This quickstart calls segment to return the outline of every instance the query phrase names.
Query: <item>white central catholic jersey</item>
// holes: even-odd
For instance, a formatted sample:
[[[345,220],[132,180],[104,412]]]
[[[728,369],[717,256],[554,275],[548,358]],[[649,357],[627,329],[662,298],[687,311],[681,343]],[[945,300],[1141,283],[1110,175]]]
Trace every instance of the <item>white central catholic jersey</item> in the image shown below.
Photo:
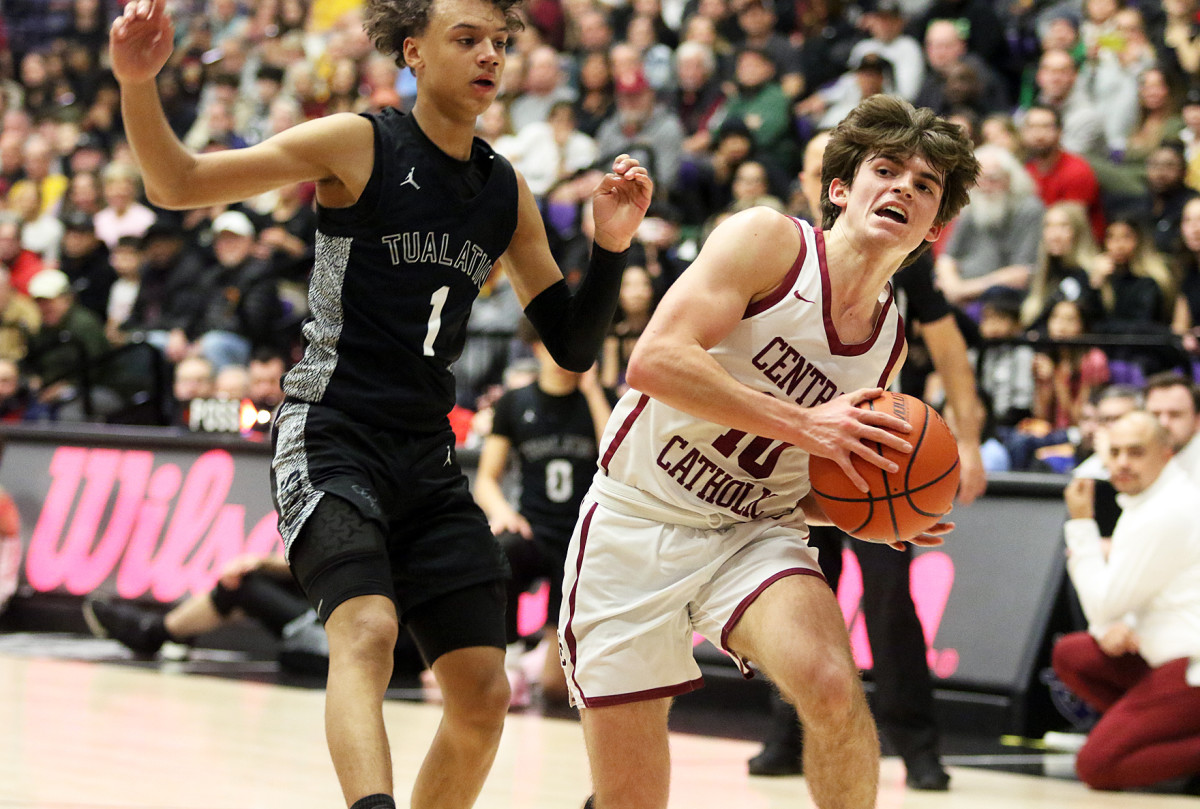
[[[754,436],[693,417],[634,390],[629,391],[620,399],[606,427],[595,487],[619,491],[624,500],[643,498],[649,507],[661,502],[706,517],[713,514],[732,522],[792,516],[809,487],[808,453],[785,442]],[[865,342],[847,346],[837,337],[830,311],[831,292],[822,232],[802,220],[794,220],[802,236],[801,249],[786,277],[767,297],[752,304],[732,332],[708,351],[730,375],[749,388],[811,407],[858,389],[885,386],[904,348],[904,325],[888,285],[880,299],[881,310],[871,336]],[[606,477],[625,486],[606,487]]]

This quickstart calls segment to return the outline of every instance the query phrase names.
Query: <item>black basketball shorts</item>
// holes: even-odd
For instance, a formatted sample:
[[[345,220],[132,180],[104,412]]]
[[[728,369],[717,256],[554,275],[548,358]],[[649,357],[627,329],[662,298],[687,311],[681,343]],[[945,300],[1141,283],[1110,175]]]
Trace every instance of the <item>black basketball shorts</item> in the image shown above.
[[[393,598],[402,621],[413,610],[457,591],[508,578],[508,564],[480,509],[475,503],[454,453],[454,438],[450,429],[437,433],[401,433],[368,427],[334,409],[290,400],[282,406],[275,423],[272,489],[279,516],[279,527],[293,571],[323,621],[339,603],[357,595],[378,594]],[[316,521],[326,527],[316,531],[301,530],[327,494],[350,504],[363,521],[361,530],[333,530],[336,525],[356,522],[346,518]],[[498,599],[499,608],[461,616],[463,621],[488,625],[487,633],[471,628],[464,636],[495,635],[503,646],[503,601]],[[301,557],[305,568],[302,576],[296,564]]]

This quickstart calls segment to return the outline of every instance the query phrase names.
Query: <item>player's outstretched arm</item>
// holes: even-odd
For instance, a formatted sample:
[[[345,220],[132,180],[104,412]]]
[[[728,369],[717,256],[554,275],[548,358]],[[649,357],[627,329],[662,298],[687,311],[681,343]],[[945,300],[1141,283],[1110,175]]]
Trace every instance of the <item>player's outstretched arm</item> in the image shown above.
[[[373,166],[373,133],[369,121],[347,113],[302,124],[251,148],[200,155],[192,154],[171,131],[157,93],[156,78],[172,51],[173,26],[161,0],[132,0],[113,24],[109,37],[113,70],[121,88],[122,113],[128,139],[141,168],[147,197],[158,206],[179,209],[194,208],[238,201],[281,186],[306,181],[321,182],[318,194],[324,204],[347,205],[356,200]]]
[[[630,386],[693,416],[764,437],[785,441],[812,453],[835,459],[862,491],[867,485],[850,464],[850,454],[858,454],[871,464],[886,468],[892,465],[863,441],[879,442],[906,453],[910,449],[906,441],[883,428],[907,432],[908,424],[890,414],[858,408],[854,405],[882,392],[877,388],[844,395],[812,409],[753,390],[731,377],[707,351],[735,329],[750,303],[767,295],[782,282],[799,250],[801,235],[791,219],[768,208],[756,208],[732,216],[715,230],[690,268],[671,286],[634,349],[626,375]]]
[[[653,192],[653,184],[645,170],[633,159],[623,155],[614,160],[612,172],[604,176],[593,194],[597,229],[588,271],[578,289],[571,293],[550,251],[540,210],[523,177],[518,173],[519,196],[517,230],[509,247],[502,258],[516,293],[529,319],[556,362],[564,368],[581,373],[589,369],[598,353],[615,311],[627,250],[643,218]]]

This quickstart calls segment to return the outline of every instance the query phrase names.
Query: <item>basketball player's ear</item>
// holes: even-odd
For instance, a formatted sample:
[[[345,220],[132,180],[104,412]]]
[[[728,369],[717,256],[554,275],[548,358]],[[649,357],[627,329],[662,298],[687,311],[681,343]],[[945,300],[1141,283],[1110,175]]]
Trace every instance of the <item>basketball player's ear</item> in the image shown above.
[[[423,61],[420,52],[419,44],[416,38],[412,37],[406,37],[403,43],[401,54],[405,63],[415,74],[419,66]]]
[[[935,224],[930,228],[925,237],[925,240],[931,242],[935,242],[939,239],[941,234],[944,229],[944,224]]]
[[[850,185],[839,178],[833,178],[830,183],[828,190],[828,197],[831,203],[840,208],[845,208],[847,204],[850,187]]]

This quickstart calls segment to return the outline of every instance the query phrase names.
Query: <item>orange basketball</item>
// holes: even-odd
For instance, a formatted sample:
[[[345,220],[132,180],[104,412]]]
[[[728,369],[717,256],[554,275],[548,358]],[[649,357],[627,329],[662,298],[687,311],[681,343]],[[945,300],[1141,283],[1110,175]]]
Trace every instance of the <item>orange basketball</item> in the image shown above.
[[[934,525],[950,510],[959,482],[959,460],[954,436],[941,416],[921,400],[908,395],[885,392],[881,397],[861,403],[859,407],[889,412],[908,422],[913,429],[905,437],[914,448],[908,455],[874,442],[874,449],[900,467],[896,473],[888,473],[854,455],[851,462],[869,485],[869,492],[860,492],[835,462],[821,457],[811,456],[809,469],[812,491],[828,517],[839,528],[854,537],[887,542],[912,539]]]

